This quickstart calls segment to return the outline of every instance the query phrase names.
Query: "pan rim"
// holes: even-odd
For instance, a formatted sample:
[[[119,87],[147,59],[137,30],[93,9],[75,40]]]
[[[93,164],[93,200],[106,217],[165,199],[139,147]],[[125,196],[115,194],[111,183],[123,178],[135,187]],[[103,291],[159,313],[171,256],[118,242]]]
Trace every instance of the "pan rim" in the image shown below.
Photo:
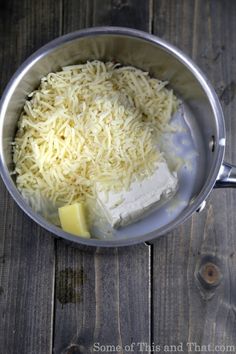
[[[213,188],[223,161],[225,148],[225,125],[223,112],[218,98],[215,91],[207,77],[192,60],[180,50],[166,41],[156,36],[139,30],[122,27],[117,27],[106,26],[102,27],[92,27],[69,33],[53,40],[36,51],[27,59],[22,63],[13,76],[4,90],[0,104],[0,137],[1,141],[0,152],[0,172],[3,180],[8,190],[13,198],[23,211],[33,220],[42,227],[56,236],[82,245],[100,247],[111,247],[126,246],[146,242],[172,231],[178,226],[186,221],[199,207],[208,196]],[[9,102],[14,91],[18,84],[31,67],[39,60],[46,56],[57,48],[64,44],[77,39],[90,36],[97,36],[116,35],[141,39],[154,45],[157,45],[180,61],[195,77],[203,89],[208,99],[217,122],[217,141],[224,143],[216,145],[215,157],[215,161],[202,190],[191,205],[186,208],[182,215],[166,225],[157,230],[153,231],[141,236],[133,237],[129,239],[103,239],[87,239],[69,234],[48,222],[42,217],[31,209],[26,203],[13,182],[3,157],[3,139],[2,135],[3,131],[3,119]]]

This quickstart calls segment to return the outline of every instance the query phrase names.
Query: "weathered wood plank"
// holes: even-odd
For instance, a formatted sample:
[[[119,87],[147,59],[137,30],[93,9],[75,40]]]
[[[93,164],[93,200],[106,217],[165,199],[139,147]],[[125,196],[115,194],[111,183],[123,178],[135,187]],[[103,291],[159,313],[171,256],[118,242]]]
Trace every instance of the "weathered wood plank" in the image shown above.
[[[1,196],[5,196],[1,203],[1,208],[4,214],[1,220],[1,256],[0,271],[1,281],[0,302],[1,314],[0,347],[2,353],[50,353],[52,344],[52,321],[53,305],[54,249],[53,240],[41,229],[32,222],[15,206],[13,201],[9,200],[9,196],[4,191],[1,183]]]
[[[54,254],[54,240],[47,232],[40,228],[25,215],[16,205],[6,190],[1,180],[0,185],[0,213],[1,217],[0,230],[1,239],[0,246],[0,309],[1,313],[0,334],[0,352],[5,354],[20,353],[44,354],[51,352],[52,344],[52,329],[54,290],[54,275],[55,271]],[[60,24],[60,10],[55,1],[21,1],[12,0],[5,2],[1,1],[0,16],[0,65],[1,69],[0,86],[1,92],[9,79],[22,61],[37,48],[56,36],[59,32]]]
[[[149,343],[149,303],[148,296],[149,270],[149,246],[136,246],[132,248],[97,250],[90,249],[81,251],[75,248],[68,247],[63,243],[58,242],[56,277],[56,288],[54,349],[55,353],[69,353],[71,349],[87,353],[94,347],[102,345],[118,345],[123,346],[135,342],[143,341]]]
[[[234,190],[218,190],[213,192],[208,201],[205,211],[198,215],[194,215],[193,218],[168,236],[155,241],[153,252],[153,341],[162,346],[166,345],[183,343],[184,352],[187,352],[186,342],[192,342],[201,345],[236,345],[235,328],[235,301],[234,297],[236,286],[234,274],[236,266],[235,256],[236,194]],[[226,120],[226,126],[228,141],[226,152],[226,159],[236,162],[236,145],[234,137],[236,133],[236,126],[234,115],[236,102],[235,97],[234,73],[236,68],[235,59],[236,48],[234,40],[236,12],[236,3],[232,1],[168,1],[154,0],[154,32],[182,49],[194,59],[211,80],[221,98]],[[202,348],[201,353],[208,352]]]
[[[150,300],[149,293],[150,271],[150,246],[141,245],[130,248],[114,249],[82,250],[66,246],[63,242],[57,240],[56,286],[54,349],[55,353],[90,352],[94,345],[118,345],[122,346],[141,341],[149,343],[150,339]],[[149,26],[148,19],[148,2],[134,1],[100,1],[90,2],[84,8],[84,2],[70,1],[70,8],[74,8],[72,13],[66,5],[63,10],[64,14],[63,31],[66,33],[84,26],[101,25],[125,25],[148,30]]]
[[[98,0],[94,1],[93,20],[93,24],[97,26],[111,25],[114,26],[121,26],[135,28],[149,32],[150,28],[150,24],[152,16],[150,12],[151,6],[150,7],[151,1],[147,0],[143,1],[143,0]]]
[[[56,267],[55,300],[54,353],[88,352],[94,343],[119,345],[142,342],[164,345],[184,343],[236,345],[235,330],[235,249],[235,232],[236,218],[235,213],[236,197],[234,191],[214,191],[208,202],[206,210],[200,215],[194,215],[192,219],[169,235],[154,242],[153,250],[152,289],[153,302],[151,308],[149,288],[151,247],[144,245],[128,248],[107,250],[77,249],[68,246],[61,241],[56,241],[56,263],[54,259],[54,241],[48,233],[39,228],[23,214],[8,195],[4,186],[0,183],[1,238],[0,247],[0,299],[1,313],[0,336],[0,353],[51,353],[52,339],[54,267]],[[226,157],[229,161],[236,161],[236,143],[234,136],[236,132],[235,108],[235,47],[236,5],[234,0],[196,1],[154,0],[154,32],[175,44],[191,56],[208,75],[220,96],[225,114],[228,139]],[[0,37],[1,91],[19,64],[38,47],[61,34],[92,25],[120,25],[150,30],[152,22],[150,5],[153,1],[124,1],[120,0],[90,1],[21,1],[11,0],[0,4]],[[152,337],[150,337],[150,311],[152,307]]]
[[[87,1],[79,0],[77,1],[73,0],[69,0],[65,2],[64,3],[62,14],[63,14],[62,19],[62,30],[63,34],[74,31],[84,28],[92,26],[92,22],[91,21],[93,14],[93,1],[91,0]]]

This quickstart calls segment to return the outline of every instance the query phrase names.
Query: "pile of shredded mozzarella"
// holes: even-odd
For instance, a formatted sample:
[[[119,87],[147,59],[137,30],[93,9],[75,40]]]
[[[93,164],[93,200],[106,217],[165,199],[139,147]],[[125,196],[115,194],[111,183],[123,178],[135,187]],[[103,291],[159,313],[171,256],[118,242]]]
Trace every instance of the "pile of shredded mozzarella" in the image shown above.
[[[157,133],[166,130],[172,114],[176,109],[178,102],[171,90],[165,88],[166,83],[150,77],[149,74],[133,67],[121,67],[110,62],[92,61],[85,64],[65,67],[59,72],[49,74],[41,80],[41,84],[38,89],[30,94],[18,124],[18,129],[13,146],[16,180],[17,186],[25,198],[37,211],[40,198],[50,200],[53,205],[63,205],[84,200],[88,197],[95,197],[96,183],[104,185],[104,189],[110,189],[119,190],[128,188],[133,179],[142,179],[151,174],[162,157],[156,146],[155,138]]]

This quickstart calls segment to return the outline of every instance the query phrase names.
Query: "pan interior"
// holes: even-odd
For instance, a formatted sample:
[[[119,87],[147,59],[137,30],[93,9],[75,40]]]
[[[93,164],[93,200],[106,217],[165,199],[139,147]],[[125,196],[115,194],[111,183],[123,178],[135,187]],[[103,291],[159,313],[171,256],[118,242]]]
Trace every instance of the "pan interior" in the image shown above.
[[[152,77],[169,81],[169,85],[183,103],[173,118],[172,124],[183,127],[170,140],[170,145],[163,144],[163,149],[166,150],[166,155],[171,162],[171,151],[175,149],[175,155],[182,157],[186,162],[179,171],[179,190],[173,199],[138,222],[117,231],[100,228],[93,230],[97,238],[109,238],[123,240],[133,238],[141,238],[150,233],[157,232],[162,227],[166,227],[171,223],[183,220],[184,216],[190,205],[198,198],[211,176],[220,146],[220,140],[218,124],[208,97],[203,87],[195,76],[182,60],[161,45],[135,36],[112,33],[103,35],[94,34],[68,39],[63,42],[50,45],[30,60],[17,74],[13,80],[4,103],[1,144],[2,161],[8,173],[9,183],[14,183],[10,174],[12,170],[12,143],[15,133],[18,119],[26,98],[29,93],[39,86],[40,79],[48,73],[59,70],[62,66],[85,62],[89,60],[97,59],[105,61],[114,60],[124,65],[131,65],[149,72]],[[34,212],[30,208],[26,209],[22,200],[22,207],[31,217],[35,218]],[[210,145],[214,137],[214,150]],[[12,195],[17,194],[11,186]]]

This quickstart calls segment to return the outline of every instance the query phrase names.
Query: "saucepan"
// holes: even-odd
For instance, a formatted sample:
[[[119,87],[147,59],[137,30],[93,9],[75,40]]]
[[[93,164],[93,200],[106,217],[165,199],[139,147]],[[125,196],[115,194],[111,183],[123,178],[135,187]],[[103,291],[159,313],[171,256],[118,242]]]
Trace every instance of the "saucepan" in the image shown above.
[[[226,137],[223,112],[215,91],[208,80],[194,62],[179,50],[162,39],[144,32],[132,29],[117,27],[98,27],[77,31],[58,38],[41,48],[25,61],[14,75],[4,91],[1,101],[0,110],[0,166],[2,178],[9,192],[25,213],[37,223],[58,237],[81,244],[106,247],[130,245],[150,240],[169,232],[182,223],[197,211],[203,209],[209,194],[214,187],[236,187],[236,167],[223,161],[224,157]],[[110,237],[85,239],[65,232],[58,227],[50,223],[30,208],[17,190],[13,173],[12,144],[17,128],[17,123],[27,95],[39,86],[40,79],[48,73],[57,71],[63,66],[95,59],[106,61],[113,60],[124,65],[130,65],[149,72],[151,76],[168,82],[170,86],[182,102],[182,109],[181,113],[189,140],[185,137],[179,137],[182,143],[176,142],[179,148],[180,153],[188,153],[193,150],[191,154],[187,156],[192,162],[192,166],[184,168],[180,179],[180,189],[168,210],[157,210],[136,223],[123,228]]]

